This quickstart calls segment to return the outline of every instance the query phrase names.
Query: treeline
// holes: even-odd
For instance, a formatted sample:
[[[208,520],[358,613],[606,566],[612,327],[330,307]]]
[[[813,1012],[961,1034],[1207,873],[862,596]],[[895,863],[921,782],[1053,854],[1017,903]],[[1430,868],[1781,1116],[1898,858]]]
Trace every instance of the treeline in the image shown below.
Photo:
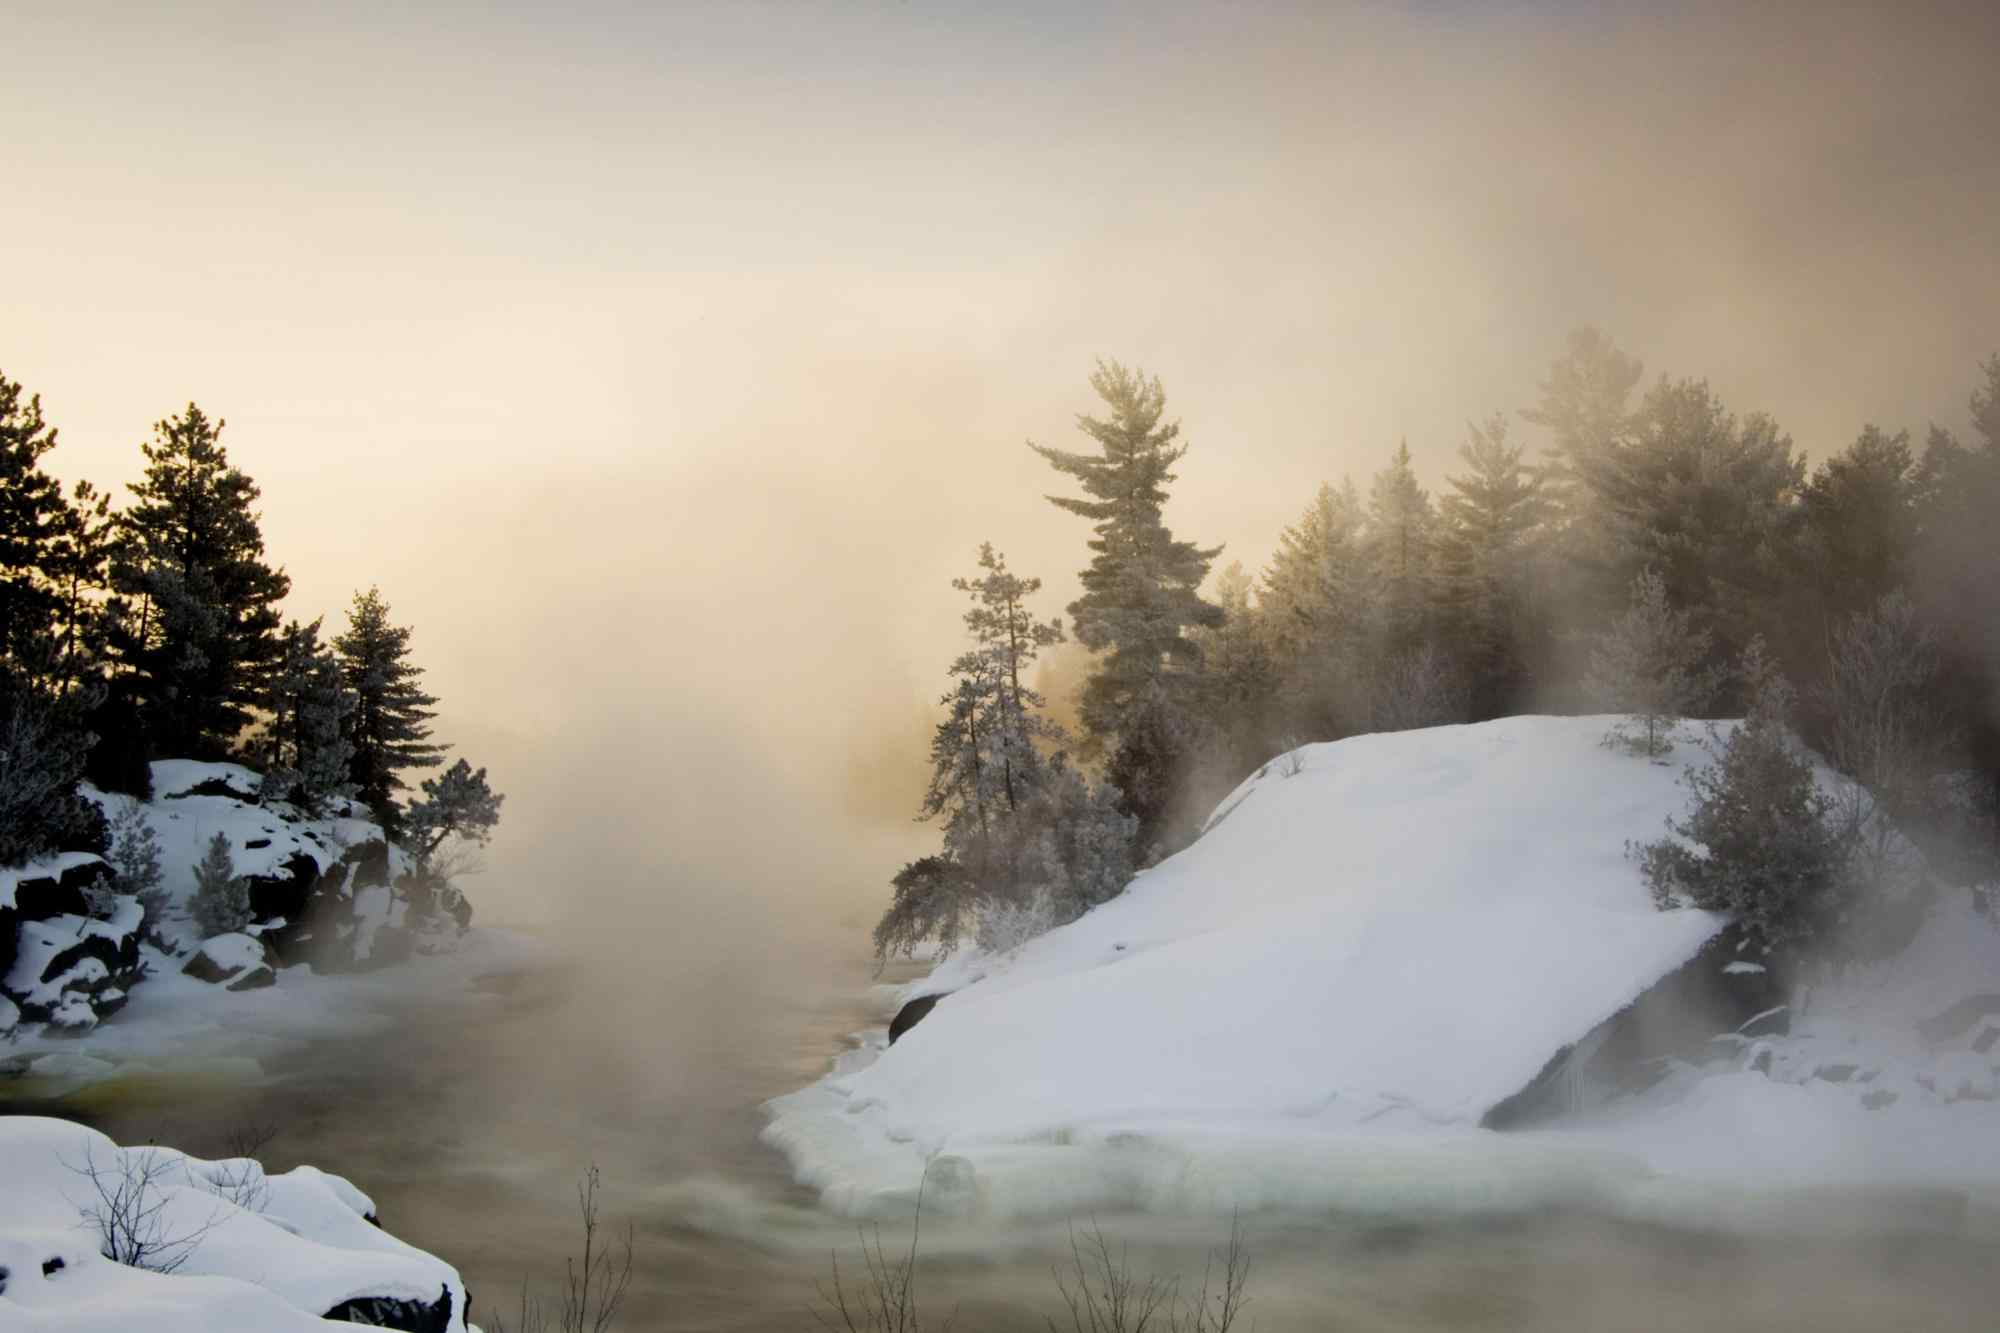
[[[1919,447],[1906,431],[1870,427],[1814,465],[1769,415],[1733,413],[1705,380],[1662,376],[1646,384],[1642,365],[1598,331],[1574,332],[1523,409],[1470,424],[1455,468],[1433,492],[1399,445],[1363,488],[1346,476],[1323,484],[1256,575],[1233,563],[1203,588],[1219,550],[1174,538],[1162,515],[1183,445],[1158,380],[1108,363],[1091,378],[1107,414],[1078,420],[1095,449],[1081,454],[1034,446],[1083,496],[1050,498],[1092,525],[1082,596],[1069,606],[1071,632],[1095,656],[1081,692],[1078,743],[1052,733],[1018,685],[996,686],[1007,707],[988,719],[954,691],[933,749],[937,775],[923,813],[946,819],[943,853],[904,869],[876,944],[886,952],[1034,902],[1046,877],[1024,851],[1005,852],[994,875],[992,847],[1038,846],[1039,830],[1010,838],[1019,805],[994,802],[985,783],[995,761],[1033,751],[1129,826],[1128,858],[1141,864],[1184,845],[1215,801],[1272,755],[1306,742],[1529,712],[1629,711],[1642,731],[1634,748],[1655,752],[1663,719],[1750,714],[1782,679],[1787,728],[1827,756],[1967,878],[1992,872],[1994,811],[2000,800],[2000,542],[1988,528],[2000,511],[2000,355],[1981,365],[1971,397],[1972,439],[1933,425]],[[1008,633],[1001,665],[1014,674],[1060,627]],[[1082,909],[1092,892],[1056,894],[1056,919]],[[1097,788],[1071,769],[1071,750],[1102,777]],[[1115,841],[1120,825],[1085,820],[1099,842]]]
[[[410,629],[396,624],[376,589],[356,594],[341,632],[326,636],[320,619],[287,621],[279,611],[291,581],[265,554],[255,483],[231,463],[221,440],[223,424],[194,405],[158,424],[142,449],[144,468],[123,508],[86,480],[67,493],[42,465],[58,439],[35,397],[0,374],[0,866],[59,849],[105,850],[106,835],[97,805],[78,796],[78,781],[145,798],[155,758],[239,760],[264,772],[263,799],[288,801],[311,815],[345,798],[359,799],[393,834],[433,847],[449,833],[491,830],[500,799],[464,760],[424,787],[423,799],[404,807],[405,775],[438,765],[447,749],[431,735],[435,704],[410,656]]]

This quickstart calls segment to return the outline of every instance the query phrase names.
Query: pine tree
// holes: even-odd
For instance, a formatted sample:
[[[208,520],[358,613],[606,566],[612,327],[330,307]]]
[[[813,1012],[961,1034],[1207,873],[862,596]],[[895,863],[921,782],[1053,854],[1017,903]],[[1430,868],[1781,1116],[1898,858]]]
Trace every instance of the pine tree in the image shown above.
[[[1263,577],[1259,620],[1269,646],[1285,732],[1309,739],[1334,739],[1357,730],[1365,721],[1365,706],[1355,695],[1353,685],[1365,654],[1370,590],[1363,547],[1367,517],[1352,479],[1344,479],[1340,487],[1322,484],[1312,505],[1284,533]]]
[[[329,799],[345,794],[354,746],[345,731],[358,702],[347,687],[339,657],[320,640],[320,620],[308,623],[292,622],[282,631],[280,660],[264,704],[269,715],[265,729],[252,744],[249,756],[265,770],[264,793],[272,798],[294,800],[309,812],[318,813]]]
[[[406,841],[421,865],[427,866],[446,841],[456,839],[479,847],[488,844],[498,823],[504,796],[491,790],[484,767],[474,771],[462,757],[441,775],[421,782],[422,798],[411,803],[405,821]]]
[[[399,775],[409,770],[433,767],[442,759],[445,747],[430,740],[435,699],[416,684],[423,671],[409,660],[410,629],[391,624],[388,607],[376,588],[357,594],[349,611],[348,630],[333,640],[346,686],[355,701],[346,732],[353,749],[347,776],[361,800],[394,832],[401,814],[393,794],[407,787]]]
[[[1422,643],[1429,628],[1437,523],[1430,497],[1417,481],[1407,443],[1403,442],[1371,483],[1367,535],[1365,544],[1374,591],[1380,649],[1392,656],[1407,652]]]
[[[1099,446],[1099,453],[1084,455],[1031,444],[1057,471],[1075,479],[1087,498],[1049,496],[1058,507],[1092,521],[1092,560],[1081,576],[1083,595],[1069,606],[1075,638],[1100,657],[1083,691],[1079,711],[1091,753],[1115,746],[1111,767],[1149,841],[1160,833],[1184,752],[1184,728],[1178,715],[1200,661],[1199,649],[1186,631],[1221,624],[1222,613],[1197,592],[1220,548],[1203,548],[1174,538],[1162,515],[1174,464],[1185,454],[1177,423],[1161,424],[1166,399],[1160,382],[1112,362],[1099,362],[1090,383],[1109,409],[1107,419],[1079,416],[1077,426]]]
[[[1611,339],[1595,328],[1580,327],[1569,334],[1564,355],[1552,364],[1536,407],[1523,411],[1522,418],[1549,431],[1548,460],[1540,471],[1548,498],[1556,508],[1558,523],[1566,528],[1586,519],[1589,497],[1582,485],[1581,471],[1596,461],[1630,444],[1638,425],[1630,403],[1644,370],[1640,362],[1618,349]]]
[[[154,754],[220,755],[248,723],[278,657],[279,602],[289,590],[288,576],[265,563],[260,517],[252,507],[261,492],[248,476],[230,464],[220,438],[223,425],[191,403],[182,415],[156,424],[154,440],[142,446],[147,463],[145,477],[131,488],[136,503],[122,514],[111,582],[120,596],[109,637]]]
[[[1754,639],[1742,667],[1753,706],[1731,735],[1714,764],[1685,774],[1694,803],[1687,819],[1667,821],[1672,838],[1634,849],[1657,904],[1665,910],[1685,904],[1727,914],[1765,949],[1789,947],[1826,932],[1842,915],[1841,889],[1850,887],[1847,840],[1828,824],[1829,802],[1816,786],[1811,760],[1799,748],[1787,725],[1791,693]]]
[[[1653,759],[1671,752],[1673,731],[1681,718],[1704,705],[1715,694],[1716,674],[1702,665],[1711,648],[1708,632],[1695,628],[1691,612],[1675,610],[1669,603],[1664,581],[1652,570],[1644,570],[1633,582],[1629,609],[1600,636],[1591,657],[1589,688],[1606,704],[1627,714],[1604,738],[1604,742]]]
[[[37,671],[45,664],[59,600],[48,571],[51,542],[70,517],[70,508],[56,479],[42,470],[41,460],[56,444],[56,432],[44,420],[38,395],[22,399],[22,386],[0,375],[0,656],[22,668]]]
[[[242,931],[251,921],[248,883],[235,872],[230,841],[224,833],[216,833],[207,846],[203,856],[194,869],[195,889],[189,900],[189,915],[203,939]]]
[[[1438,572],[1450,637],[1460,644],[1474,680],[1474,716],[1489,717],[1503,714],[1522,694],[1530,623],[1531,579],[1537,543],[1550,508],[1544,494],[1545,479],[1525,464],[1521,447],[1507,444],[1507,421],[1496,413],[1484,426],[1469,425],[1470,440],[1458,452],[1468,471],[1447,479],[1451,491],[1442,497]]]
[[[1793,499],[1804,485],[1804,465],[1792,455],[1791,442],[1767,416],[1733,417],[1703,381],[1662,379],[1643,401],[1635,437],[1624,446],[1580,460],[1579,473],[1590,490],[1606,535],[1606,567],[1627,582],[1645,569],[1657,572],[1673,605],[1701,608],[1716,637],[1713,665],[1720,669],[1738,656],[1758,630],[1759,613],[1779,594],[1793,534]]]

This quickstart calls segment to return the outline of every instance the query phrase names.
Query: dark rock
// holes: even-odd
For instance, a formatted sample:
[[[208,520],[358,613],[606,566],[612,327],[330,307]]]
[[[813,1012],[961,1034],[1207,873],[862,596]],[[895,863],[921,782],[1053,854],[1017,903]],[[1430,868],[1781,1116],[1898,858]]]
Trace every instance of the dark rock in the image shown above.
[[[1972,1050],[1979,1054],[1986,1054],[1992,1051],[1997,1043],[2000,1043],[2000,1026],[1989,1025],[1981,1030],[1972,1043]]]
[[[1658,1082],[1676,1060],[1697,1062],[1713,1052],[1712,1039],[1718,1032],[1751,1035],[1746,1028],[1780,1021],[1774,1012],[1785,1009],[1785,988],[1774,959],[1756,955],[1761,970],[1728,972],[1729,964],[1750,961],[1741,929],[1731,925],[1709,941],[1694,958],[1647,989],[1630,1004],[1574,1043],[1555,1052],[1526,1087],[1488,1109],[1479,1123],[1487,1129],[1507,1129],[1537,1124],[1574,1109],[1585,1089],[1593,1098],[1637,1091]],[[1766,1072],[1770,1055],[1763,1051]],[[1788,1030],[1788,1011],[1782,1020]]]
[[[67,882],[52,875],[18,880],[15,891],[15,911],[21,921],[47,920],[62,915],[84,916],[88,914],[88,902],[81,882]]]
[[[1956,1038],[1969,1030],[1982,1018],[2000,1013],[2000,994],[1989,994],[1967,997],[1940,1014],[1916,1024],[1917,1033],[1927,1042],[1938,1043]]]
[[[1864,1108],[1871,1110],[1881,1109],[1893,1104],[1898,1100],[1899,1094],[1893,1091],[1885,1089],[1877,1089],[1864,1094],[1860,1100]]]
[[[272,843],[271,838],[248,839],[244,844],[244,850],[255,850],[269,847]]]
[[[275,985],[275,973],[269,966],[259,966],[247,970],[226,985],[226,989],[232,992],[241,992],[271,987]]]
[[[356,1297],[340,1303],[321,1316],[324,1320],[400,1330],[406,1333],[447,1333],[452,1320],[453,1302],[450,1287],[444,1287],[437,1301],[427,1304],[420,1301],[376,1296]]]
[[[1766,1045],[1757,1049],[1751,1057],[1748,1067],[1750,1071],[1769,1075],[1773,1064],[1773,1051]]]
[[[226,777],[210,777],[182,791],[171,793],[162,799],[177,800],[193,797],[223,797],[245,802],[253,801],[257,793],[253,790],[247,790],[234,784]]]
[[[941,999],[945,998],[945,994],[933,994],[916,998],[904,1005],[895,1016],[889,1027],[889,1044],[893,1045],[900,1037],[922,1020]]]
[[[1811,1077],[1832,1083],[1845,1083],[1854,1078],[1859,1069],[1857,1065],[1850,1063],[1837,1063],[1817,1066]]]
[[[319,863],[303,851],[290,856],[276,871],[265,874],[246,876],[252,920],[261,923],[271,923],[281,919],[288,923],[302,922],[305,918],[309,900],[321,877]]]
[[[44,1277],[52,1276],[66,1267],[65,1260],[60,1256],[53,1256],[43,1261],[41,1266]]]

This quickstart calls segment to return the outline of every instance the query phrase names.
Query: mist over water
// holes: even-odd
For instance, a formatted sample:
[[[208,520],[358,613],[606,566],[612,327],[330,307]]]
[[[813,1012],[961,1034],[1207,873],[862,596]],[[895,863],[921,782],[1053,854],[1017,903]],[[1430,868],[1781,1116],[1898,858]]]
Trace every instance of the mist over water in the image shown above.
[[[113,8],[13,15],[0,106],[16,177],[39,188],[0,220],[0,369],[39,393],[63,437],[48,466],[65,480],[129,481],[147,425],[192,398],[229,421],[224,443],[262,487],[266,543],[294,580],[291,614],[335,618],[355,588],[379,582],[443,702],[438,731],[508,794],[504,827],[469,892],[482,922],[532,930],[561,960],[471,1009],[413,1007],[391,1031],[289,1056],[266,1083],[85,1107],[113,1135],[209,1148],[229,1121],[273,1124],[272,1165],[312,1162],[356,1179],[397,1234],[458,1264],[488,1311],[525,1275],[552,1286],[572,1241],[571,1186],[588,1161],[605,1168],[607,1214],[638,1226],[633,1328],[800,1328],[830,1248],[855,1244],[757,1139],[760,1103],[818,1078],[856,1029],[880,1023],[865,935],[896,867],[933,838],[914,822],[931,710],[961,630],[951,580],[991,538],[1058,614],[1086,557],[1081,524],[1044,503],[1053,478],[1023,441],[1071,448],[1093,356],[1120,356],[1161,375],[1190,444],[1168,512],[1177,532],[1257,568],[1321,481],[1371,473],[1403,437],[1434,487],[1472,419],[1525,406],[1570,326],[1599,323],[1657,373],[1709,375],[1734,410],[1770,410],[1814,460],[1845,446],[1864,423],[1961,426],[1965,385],[1996,341],[2000,17],[1988,4],[1901,7],[1460,5],[1231,7],[586,7],[555,17],[437,7],[354,20],[220,5],[197,21]],[[1991,1231],[1717,1237],[1571,1215],[1427,1224],[1252,1218],[1260,1328],[1973,1328],[1992,1317]],[[961,1328],[1042,1327],[1062,1225],[936,1223],[937,1309],[962,1301]],[[1104,1218],[1145,1263],[1191,1271],[1220,1234],[1213,1219]]]

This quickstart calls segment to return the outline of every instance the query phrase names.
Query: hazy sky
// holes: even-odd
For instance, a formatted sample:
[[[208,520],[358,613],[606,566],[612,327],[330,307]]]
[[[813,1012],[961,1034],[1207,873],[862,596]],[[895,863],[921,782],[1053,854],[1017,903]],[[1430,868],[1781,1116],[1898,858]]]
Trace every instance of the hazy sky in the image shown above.
[[[63,435],[55,472],[123,484],[150,423],[192,399],[227,419],[231,456],[263,485],[266,540],[293,577],[295,614],[335,613],[356,586],[380,583],[446,701],[442,729],[514,795],[491,875],[473,891],[503,916],[600,879],[743,877],[758,890],[870,900],[903,844],[920,776],[907,768],[958,626],[948,581],[989,537],[1066,602],[1085,533],[1039,498],[1054,479],[1022,441],[1070,445],[1094,355],[1160,372],[1191,444],[1169,521],[1255,567],[1322,478],[1371,471],[1403,435],[1435,486],[1472,417],[1525,406],[1567,327],[1595,321],[1657,370],[1709,376],[1733,407],[1771,410],[1815,458],[1849,442],[1862,423],[1960,425],[1978,359],[2000,347],[2000,7],[1433,5],[1386,7],[980,5],[907,2],[715,5],[20,6],[6,18],[0,152],[12,198],[0,215],[0,370],[38,392]],[[581,828],[605,850],[586,874],[559,839]],[[746,850],[739,818],[777,827]]]

